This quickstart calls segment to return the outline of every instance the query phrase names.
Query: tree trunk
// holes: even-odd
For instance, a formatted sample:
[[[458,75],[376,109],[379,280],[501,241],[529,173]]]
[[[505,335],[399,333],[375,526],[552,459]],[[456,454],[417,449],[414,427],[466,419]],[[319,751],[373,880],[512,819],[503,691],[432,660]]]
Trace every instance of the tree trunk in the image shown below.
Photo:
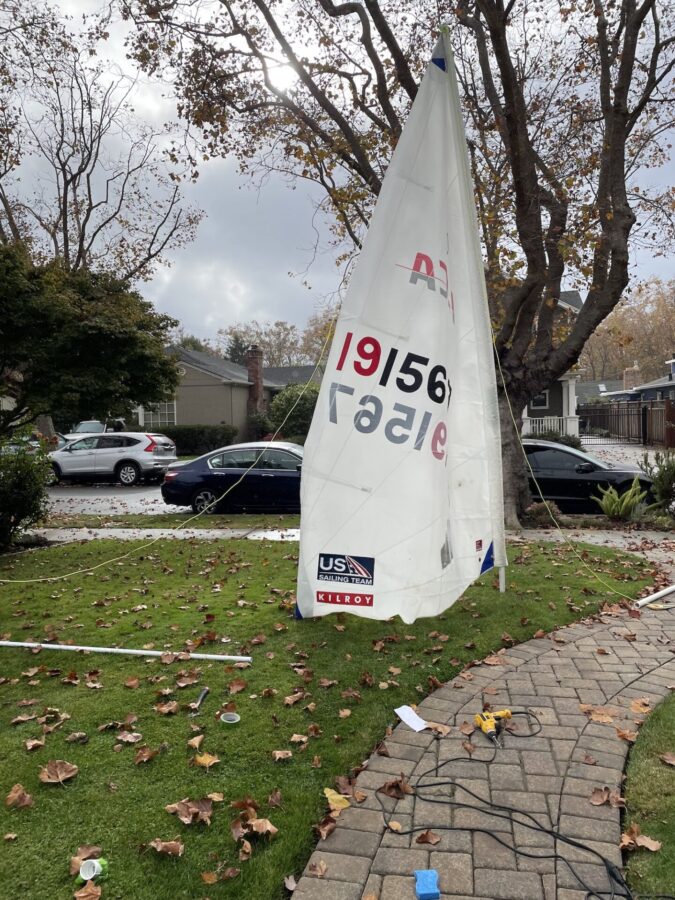
[[[51,415],[38,415],[35,420],[35,427],[45,438],[50,439],[54,438],[56,434]]]
[[[511,398],[511,408],[503,390],[499,390],[499,405],[501,429],[503,472],[504,510],[506,528],[520,530],[521,526],[519,516],[529,504],[530,498],[525,463],[520,441],[520,434],[522,426],[522,411],[525,406],[525,401]]]

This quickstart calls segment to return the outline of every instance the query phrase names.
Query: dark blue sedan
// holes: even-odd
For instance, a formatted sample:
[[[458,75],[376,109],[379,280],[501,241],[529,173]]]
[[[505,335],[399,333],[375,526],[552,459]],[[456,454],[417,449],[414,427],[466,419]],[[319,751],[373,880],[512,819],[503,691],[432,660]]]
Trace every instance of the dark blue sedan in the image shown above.
[[[215,450],[179,467],[171,468],[166,472],[161,489],[164,502],[171,505],[190,506],[197,513],[208,508],[209,512],[251,511],[300,512],[300,481],[303,447],[297,444],[282,442],[258,442],[233,445]]]

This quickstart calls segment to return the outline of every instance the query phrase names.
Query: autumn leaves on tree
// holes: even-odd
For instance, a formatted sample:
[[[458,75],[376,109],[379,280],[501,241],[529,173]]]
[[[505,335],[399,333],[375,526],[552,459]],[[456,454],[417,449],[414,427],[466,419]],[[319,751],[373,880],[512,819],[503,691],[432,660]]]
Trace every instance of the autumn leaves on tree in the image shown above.
[[[135,20],[134,51],[144,67],[176,76],[182,90],[181,112],[194,128],[208,154],[235,155],[244,171],[260,175],[274,171],[321,185],[336,239],[357,248],[441,22],[449,21],[461,88],[481,223],[488,288],[501,370],[517,422],[525,402],[576,363],[587,339],[619,302],[629,280],[630,247],[635,243],[664,246],[673,238],[673,194],[646,188],[640,172],[663,163],[667,152],[664,137],[673,120],[673,104],[668,102],[674,64],[671,0],[572,3],[465,0],[458,5],[418,0],[403,7],[393,2],[336,3],[326,0],[276,4],[260,0],[224,0],[207,10],[199,1],[155,3],[127,0],[124,13]],[[502,401],[508,517],[514,521],[526,488],[509,410]],[[582,290],[584,308],[564,334],[555,329],[555,315],[562,283]],[[280,69],[294,77],[281,81]]]

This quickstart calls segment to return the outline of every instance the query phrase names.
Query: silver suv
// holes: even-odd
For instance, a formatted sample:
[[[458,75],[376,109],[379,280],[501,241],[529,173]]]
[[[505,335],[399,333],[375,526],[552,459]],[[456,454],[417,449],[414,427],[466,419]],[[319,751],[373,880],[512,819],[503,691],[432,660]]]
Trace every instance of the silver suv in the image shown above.
[[[64,447],[49,453],[54,473],[54,480],[109,481],[118,481],[125,486],[132,486],[143,480],[147,482],[160,480],[170,465],[177,460],[175,444],[164,435],[135,432],[115,432],[111,433],[89,435],[71,441]]]

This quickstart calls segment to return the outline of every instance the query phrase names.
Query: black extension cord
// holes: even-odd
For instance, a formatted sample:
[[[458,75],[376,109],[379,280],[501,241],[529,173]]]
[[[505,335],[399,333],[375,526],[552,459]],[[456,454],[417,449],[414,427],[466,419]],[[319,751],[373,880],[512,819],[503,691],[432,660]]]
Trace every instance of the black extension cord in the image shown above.
[[[605,868],[609,885],[609,891],[600,891],[590,888],[576,870],[573,864],[558,852],[548,853],[533,853],[508,843],[491,829],[475,827],[432,826],[434,831],[480,833],[488,835],[504,847],[526,858],[539,859],[549,859],[565,863],[586,893],[586,900],[657,900],[675,900],[674,895],[643,895],[640,899],[630,890],[620,869],[595,850],[574,839],[541,825],[532,814],[510,806],[497,804],[483,799],[453,778],[432,781],[425,785],[419,784],[424,779],[438,775],[443,767],[453,762],[474,762],[473,756],[465,757],[461,756],[448,759],[417,776],[414,786],[415,796],[426,802],[443,804],[481,812],[490,812],[496,817],[549,836],[554,840],[582,850],[597,858]],[[434,794],[424,794],[424,787],[437,788],[443,786],[458,787],[479,802],[482,806],[441,798]],[[419,826],[405,830],[391,829],[389,823],[393,816],[388,818],[380,797],[376,791],[386,828],[395,834],[408,835],[428,830],[428,826]],[[542,726],[535,714],[528,712],[513,712],[513,716],[527,716],[530,727],[533,719],[538,727],[527,734],[508,733],[514,738],[524,738],[533,737],[541,732]],[[474,761],[488,763],[495,761],[498,748],[493,746],[491,758]],[[514,814],[530,821],[513,820]],[[437,735],[435,740],[440,741],[441,737]]]

